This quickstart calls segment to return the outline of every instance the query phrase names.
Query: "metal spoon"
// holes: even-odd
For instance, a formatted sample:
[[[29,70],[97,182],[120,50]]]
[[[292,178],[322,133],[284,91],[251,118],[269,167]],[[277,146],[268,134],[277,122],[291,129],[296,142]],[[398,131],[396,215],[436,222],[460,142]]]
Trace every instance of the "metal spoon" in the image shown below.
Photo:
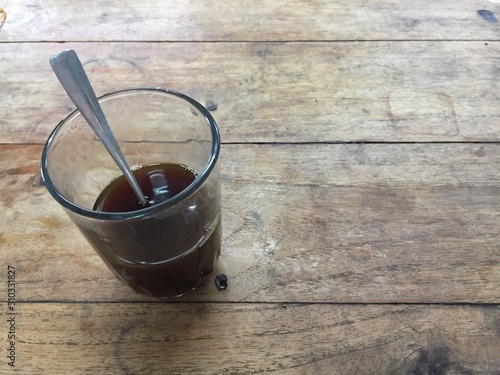
[[[141,205],[145,207],[150,205],[129,167],[112,132],[81,63],[75,51],[71,50],[65,50],[53,56],[49,60],[53,70],[66,92],[89,125],[94,131],[120,169],[135,193]]]

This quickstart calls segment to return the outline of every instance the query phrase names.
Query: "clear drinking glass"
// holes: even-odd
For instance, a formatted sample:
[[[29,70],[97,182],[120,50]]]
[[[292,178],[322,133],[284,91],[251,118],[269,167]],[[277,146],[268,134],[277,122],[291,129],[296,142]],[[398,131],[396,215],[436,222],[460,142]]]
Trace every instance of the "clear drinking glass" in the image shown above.
[[[218,162],[220,139],[217,125],[209,112],[192,98],[170,90],[158,88],[132,88],[103,95],[99,101],[124,155],[133,170],[139,171],[146,166],[165,163],[180,166],[194,175],[192,183],[178,194],[158,204],[128,212],[102,212],[93,208],[100,194],[121,173],[109,154],[77,110],[73,111],[59,123],[49,137],[42,154],[41,173],[46,187],[115,275],[138,293],[156,297],[171,297],[181,295],[197,287],[205,275],[213,270],[213,264],[220,254],[221,242],[221,228],[220,179]]]

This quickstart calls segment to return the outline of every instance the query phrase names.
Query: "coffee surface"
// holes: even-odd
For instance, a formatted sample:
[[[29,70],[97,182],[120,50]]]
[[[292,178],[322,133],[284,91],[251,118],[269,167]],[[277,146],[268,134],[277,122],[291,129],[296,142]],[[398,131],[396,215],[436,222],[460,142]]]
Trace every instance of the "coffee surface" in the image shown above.
[[[196,179],[196,175],[192,170],[185,166],[177,164],[154,164],[143,166],[132,172],[148,201],[153,205],[174,197],[185,189]],[[102,192],[97,199],[93,209],[97,211],[106,212],[128,212],[138,210],[144,208],[139,202],[133,190],[123,175],[121,175],[112,181]]]

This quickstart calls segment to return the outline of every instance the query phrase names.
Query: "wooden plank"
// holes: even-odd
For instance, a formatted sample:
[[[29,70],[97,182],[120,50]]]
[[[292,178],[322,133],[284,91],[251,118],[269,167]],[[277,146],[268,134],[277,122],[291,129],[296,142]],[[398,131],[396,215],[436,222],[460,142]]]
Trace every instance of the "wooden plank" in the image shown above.
[[[89,2],[65,0],[6,0],[2,5],[8,14],[0,36],[5,41],[209,41],[344,40],[473,39],[498,39],[499,23],[492,20],[500,15],[500,7],[497,1],[463,0],[448,0],[436,2],[430,0],[402,1],[372,1],[362,0],[318,1],[284,0],[269,1],[243,0],[237,3],[217,1],[165,1],[155,0],[108,2],[100,1]],[[489,10],[494,16],[480,17],[477,10]]]
[[[222,152],[223,214],[223,253],[214,272],[228,275],[230,288],[224,292],[216,291],[212,275],[202,287],[184,297],[183,301],[312,302],[458,302],[500,303],[500,222],[497,217],[500,210],[500,146],[496,144],[349,144],[317,145],[224,145]],[[41,146],[2,145],[0,149],[0,212],[1,243],[0,264],[15,266],[18,271],[19,299],[26,301],[44,300],[85,301],[131,301],[144,299],[118,283],[43,187],[39,185],[38,165]],[[5,295],[5,284],[0,283],[0,296]]]
[[[500,364],[500,309],[496,307],[424,306],[391,306],[369,305],[364,306],[272,304],[23,304],[17,304],[16,327],[17,332],[15,368],[9,369],[4,355],[1,363],[2,373],[41,374],[162,374],[247,374],[272,372],[278,374],[484,374],[497,374]],[[1,348],[8,348],[5,335],[0,335]],[[4,322],[4,330],[8,328],[8,323]]]
[[[257,142],[446,141],[500,141],[498,74],[500,42],[375,42],[366,43],[138,43],[0,44],[0,114],[0,140],[4,143],[44,143],[51,129],[73,107],[49,68],[48,57],[63,49],[73,47],[79,52],[97,92],[101,94],[126,87],[139,86],[165,86],[185,93],[203,102],[213,100],[218,103],[218,109],[213,114],[220,125],[223,142]]]

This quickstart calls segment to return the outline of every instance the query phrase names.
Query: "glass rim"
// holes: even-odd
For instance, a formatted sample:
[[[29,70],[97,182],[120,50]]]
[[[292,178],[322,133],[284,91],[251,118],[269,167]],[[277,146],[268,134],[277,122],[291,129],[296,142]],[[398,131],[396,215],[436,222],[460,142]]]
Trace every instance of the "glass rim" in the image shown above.
[[[98,97],[98,101],[124,93],[153,91],[182,99],[191,105],[202,114],[210,127],[212,135],[212,147],[210,156],[204,168],[190,185],[180,193],[173,197],[155,205],[134,211],[126,212],[104,212],[88,209],[74,203],[62,195],[54,185],[48,173],[48,164],[47,159],[49,150],[55,137],[65,124],[74,116],[79,115],[79,110],[75,108],[62,119],[59,122],[51,132],[45,144],[41,158],[41,180],[49,192],[59,204],[77,214],[87,217],[100,220],[117,221],[123,220],[138,219],[151,215],[172,207],[187,198],[200,188],[214,169],[220,153],[220,136],[218,127],[214,119],[207,109],[196,100],[186,95],[171,89],[159,87],[132,87],[109,92]]]

